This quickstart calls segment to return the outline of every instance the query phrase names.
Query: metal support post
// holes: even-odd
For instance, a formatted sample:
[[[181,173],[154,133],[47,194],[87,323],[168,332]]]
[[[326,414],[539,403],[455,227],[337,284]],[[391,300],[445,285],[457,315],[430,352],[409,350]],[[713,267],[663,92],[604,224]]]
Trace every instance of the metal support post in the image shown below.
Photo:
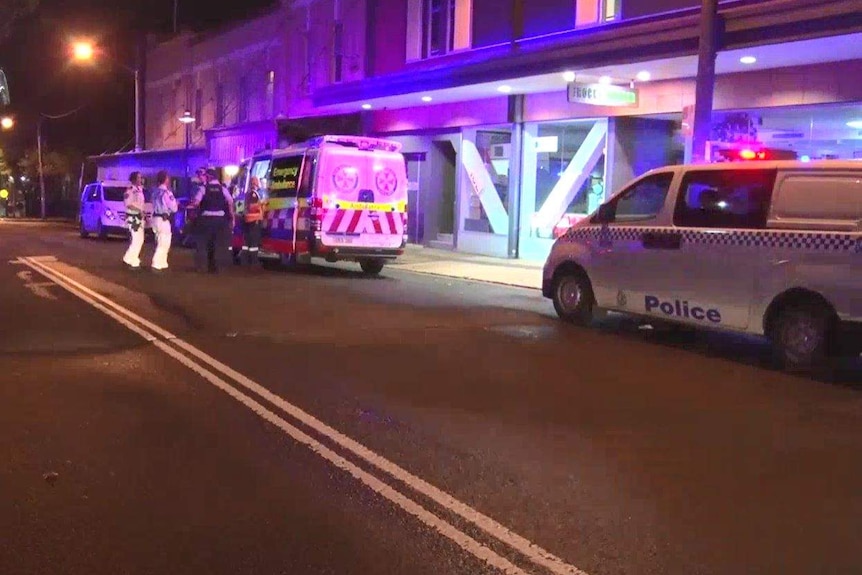
[[[711,135],[713,103],[715,83],[715,64],[719,41],[719,33],[718,0],[703,0],[702,6],[695,97],[692,137],[692,146],[690,159],[691,163],[701,163],[706,161],[706,147]]]

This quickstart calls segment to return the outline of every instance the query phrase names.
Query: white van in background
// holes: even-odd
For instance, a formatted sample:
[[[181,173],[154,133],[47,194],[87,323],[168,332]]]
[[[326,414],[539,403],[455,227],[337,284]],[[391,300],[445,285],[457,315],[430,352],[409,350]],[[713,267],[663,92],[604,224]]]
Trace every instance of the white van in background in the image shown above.
[[[128,229],[126,225],[126,211],[124,201],[124,195],[130,184],[122,181],[104,181],[86,185],[81,197],[80,218],[80,234],[83,239],[93,234],[103,239],[110,235],[128,236]],[[144,189],[145,199],[144,227],[145,231],[152,229],[152,219],[153,209],[149,190]]]
[[[597,308],[701,327],[729,330],[767,336],[784,367],[806,369],[823,364],[830,354],[861,352],[855,333],[862,324],[862,161],[759,161],[755,162],[676,166],[656,169],[636,179],[599,208],[596,213],[568,230],[555,244],[543,270],[543,294],[552,300],[560,318],[581,324],[589,322]]]

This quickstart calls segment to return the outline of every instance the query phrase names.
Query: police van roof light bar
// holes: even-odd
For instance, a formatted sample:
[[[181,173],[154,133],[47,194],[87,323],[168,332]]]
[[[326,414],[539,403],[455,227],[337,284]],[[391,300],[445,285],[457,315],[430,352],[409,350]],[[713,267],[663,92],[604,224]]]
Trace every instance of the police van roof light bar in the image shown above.
[[[311,140],[311,145],[319,145],[323,143],[334,143],[343,145],[354,146],[362,150],[380,150],[392,152],[399,152],[402,146],[400,142],[376,138],[358,136],[336,135],[324,135]]]

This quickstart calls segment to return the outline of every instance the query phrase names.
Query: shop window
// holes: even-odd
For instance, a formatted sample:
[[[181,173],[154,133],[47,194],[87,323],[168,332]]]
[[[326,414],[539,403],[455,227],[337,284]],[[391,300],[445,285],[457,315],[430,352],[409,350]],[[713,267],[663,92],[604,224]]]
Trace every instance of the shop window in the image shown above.
[[[575,223],[595,211],[605,198],[605,149],[607,137],[607,120],[586,120],[570,122],[534,124],[525,127],[524,153],[521,205],[523,217],[522,229],[528,238],[551,240]]]
[[[250,84],[247,76],[242,76],[239,82],[238,89],[238,102],[237,117],[239,123],[247,122],[249,118],[249,102],[250,92],[249,94]]]
[[[511,130],[480,129],[476,131],[475,140],[465,139],[462,144],[461,162],[464,166],[466,174],[467,193],[463,196],[466,204],[463,225],[464,231],[503,235],[508,234],[508,213],[506,207],[508,203],[510,166],[512,157]]]
[[[203,105],[203,92],[201,88],[197,88],[195,91],[194,100],[194,109],[195,123],[194,121],[195,128],[199,129],[202,127]]]
[[[472,17],[472,0],[408,0],[408,40],[407,55],[408,59],[428,58],[447,54],[453,51],[470,48],[471,39]]]
[[[595,25],[618,20],[620,15],[620,6],[621,0],[575,0],[575,13],[576,27]]]
[[[216,87],[216,100],[215,104],[216,108],[215,113],[215,126],[222,126],[225,122],[225,93],[223,84],[219,83]]]
[[[271,118],[274,116],[274,94],[275,72],[271,70],[266,73],[265,96],[265,118]]]
[[[756,229],[765,227],[773,187],[776,175],[776,170],[710,170],[688,172],[683,179],[674,215],[674,224],[683,227],[747,229]]]
[[[344,45],[344,27],[342,21],[336,21],[333,28],[333,52],[332,75],[332,83],[340,83],[343,79]]]

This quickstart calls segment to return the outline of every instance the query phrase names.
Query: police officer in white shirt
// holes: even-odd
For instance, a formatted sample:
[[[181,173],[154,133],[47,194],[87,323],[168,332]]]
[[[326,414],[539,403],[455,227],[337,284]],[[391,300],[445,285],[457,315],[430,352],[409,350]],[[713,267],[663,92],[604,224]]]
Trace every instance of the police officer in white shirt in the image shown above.
[[[124,202],[126,210],[126,220],[130,233],[130,244],[123,258],[124,263],[132,269],[136,270],[140,269],[140,254],[144,241],[144,215],[145,197],[143,189],[143,178],[139,171],[133,171],[129,179],[131,184],[124,194]]]
[[[153,227],[156,243],[156,248],[152,260],[151,268],[155,271],[161,271],[168,268],[168,256],[172,239],[172,217],[178,210],[177,201],[169,185],[170,179],[167,171],[163,170],[157,173],[157,188],[153,194]]]

